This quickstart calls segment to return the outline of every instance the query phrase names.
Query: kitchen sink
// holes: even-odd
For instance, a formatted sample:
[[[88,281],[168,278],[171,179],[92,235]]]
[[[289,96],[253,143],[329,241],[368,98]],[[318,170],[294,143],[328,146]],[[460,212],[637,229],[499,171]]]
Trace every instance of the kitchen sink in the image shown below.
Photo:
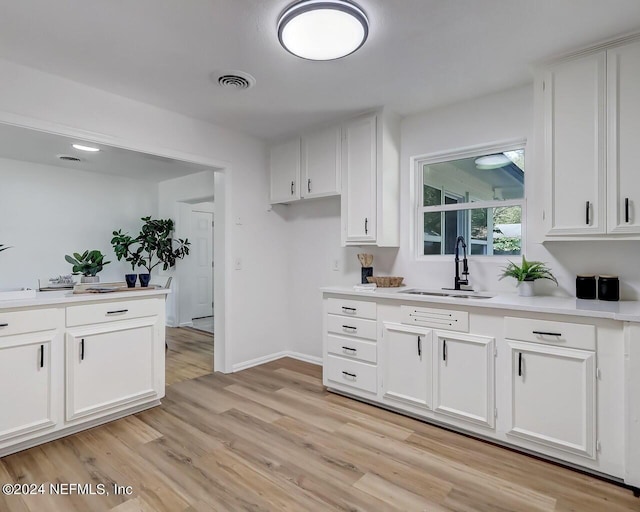
[[[442,292],[419,290],[407,290],[400,293],[412,295],[431,296],[438,297],[461,298],[468,299],[488,299],[493,297],[489,295],[483,295],[472,293],[467,294],[461,293],[454,293]]]

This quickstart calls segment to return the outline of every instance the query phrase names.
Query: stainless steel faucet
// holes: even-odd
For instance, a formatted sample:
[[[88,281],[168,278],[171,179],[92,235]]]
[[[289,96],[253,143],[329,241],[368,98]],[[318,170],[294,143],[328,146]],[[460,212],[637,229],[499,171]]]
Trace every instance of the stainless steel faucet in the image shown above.
[[[469,281],[468,277],[469,273],[468,269],[467,250],[467,246],[465,240],[463,236],[458,236],[456,240],[455,249],[455,273],[454,290],[461,290],[461,285],[469,285]],[[459,265],[460,261],[459,254],[459,246],[462,245],[463,251],[463,258],[462,262],[463,264],[462,273],[463,279],[460,278],[460,272]]]

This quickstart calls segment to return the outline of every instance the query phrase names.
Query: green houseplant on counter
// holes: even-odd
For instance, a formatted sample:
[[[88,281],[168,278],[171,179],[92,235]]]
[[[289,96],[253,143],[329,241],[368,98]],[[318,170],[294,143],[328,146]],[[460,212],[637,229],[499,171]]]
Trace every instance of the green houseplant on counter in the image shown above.
[[[537,261],[527,261],[524,255],[522,257],[522,265],[518,265],[512,262],[503,268],[503,272],[499,278],[512,277],[517,280],[518,291],[520,296],[534,296],[533,284],[535,280],[542,279],[547,279],[552,281],[558,286],[557,280],[553,275],[550,269],[543,262]]]
[[[141,219],[144,223],[138,236],[134,238],[119,230],[113,232],[112,245],[119,261],[123,258],[131,264],[134,271],[136,267],[144,267],[148,273],[139,274],[141,286],[148,286],[152,270],[161,264],[164,271],[175,265],[177,260],[183,258],[189,254],[190,242],[186,239],[173,239],[171,235],[174,229],[174,222],[170,219],[153,219],[149,216]],[[135,285],[134,274],[127,274],[127,284],[131,287]]]
[[[72,270],[73,275],[82,274],[81,282],[86,283],[99,282],[99,278],[97,274],[102,271],[104,266],[110,263],[110,261],[104,261],[104,255],[98,250],[87,250],[82,253],[73,253],[73,256],[65,255],[65,260],[69,263],[73,265]]]

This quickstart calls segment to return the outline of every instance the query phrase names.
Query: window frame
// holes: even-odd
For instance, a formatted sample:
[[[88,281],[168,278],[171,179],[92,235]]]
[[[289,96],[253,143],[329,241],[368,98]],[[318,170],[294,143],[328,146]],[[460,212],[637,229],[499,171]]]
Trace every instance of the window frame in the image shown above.
[[[526,254],[526,222],[527,176],[528,160],[526,144],[526,139],[519,138],[463,148],[456,150],[450,150],[411,157],[411,167],[414,173],[413,180],[414,187],[412,191],[413,213],[413,230],[414,256],[417,261],[449,261],[453,255],[444,254],[424,255],[424,213],[433,212],[460,211],[470,211],[474,209],[519,206],[521,210],[521,254]],[[524,150],[525,166],[525,177],[523,198],[504,201],[484,201],[450,204],[442,204],[434,206],[423,206],[423,165],[435,164],[455,160],[481,156],[513,150]],[[513,259],[514,255],[488,255],[470,255],[474,259],[500,263]],[[444,237],[441,232],[440,241],[444,246]],[[442,190],[442,198],[447,194],[447,190]],[[471,241],[469,237],[468,242],[469,254]]]

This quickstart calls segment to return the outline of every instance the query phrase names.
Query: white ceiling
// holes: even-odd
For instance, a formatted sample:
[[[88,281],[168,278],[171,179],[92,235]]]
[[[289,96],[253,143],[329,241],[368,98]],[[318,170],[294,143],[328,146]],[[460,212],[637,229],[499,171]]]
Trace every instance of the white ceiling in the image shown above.
[[[204,166],[124,149],[92,143],[84,143],[89,146],[98,147],[101,151],[94,153],[84,152],[72,148],[72,144],[77,143],[83,144],[82,140],[8,125],[0,123],[0,158],[4,158],[77,170],[121,176],[149,182],[158,182],[210,169]],[[81,162],[62,161],[57,156],[62,154],[80,158]]]
[[[363,48],[349,57],[332,62],[310,62],[292,56],[280,47],[275,31],[277,16],[291,0],[120,0],[98,1],[76,0],[4,0],[0,20],[0,57],[118,94],[268,139],[277,139],[303,128],[384,105],[404,115],[530,82],[530,63],[640,28],[640,0],[357,0],[367,13],[371,22],[370,36]],[[255,88],[241,92],[222,89],[208,79],[212,71],[230,68],[248,71],[258,80]]]

